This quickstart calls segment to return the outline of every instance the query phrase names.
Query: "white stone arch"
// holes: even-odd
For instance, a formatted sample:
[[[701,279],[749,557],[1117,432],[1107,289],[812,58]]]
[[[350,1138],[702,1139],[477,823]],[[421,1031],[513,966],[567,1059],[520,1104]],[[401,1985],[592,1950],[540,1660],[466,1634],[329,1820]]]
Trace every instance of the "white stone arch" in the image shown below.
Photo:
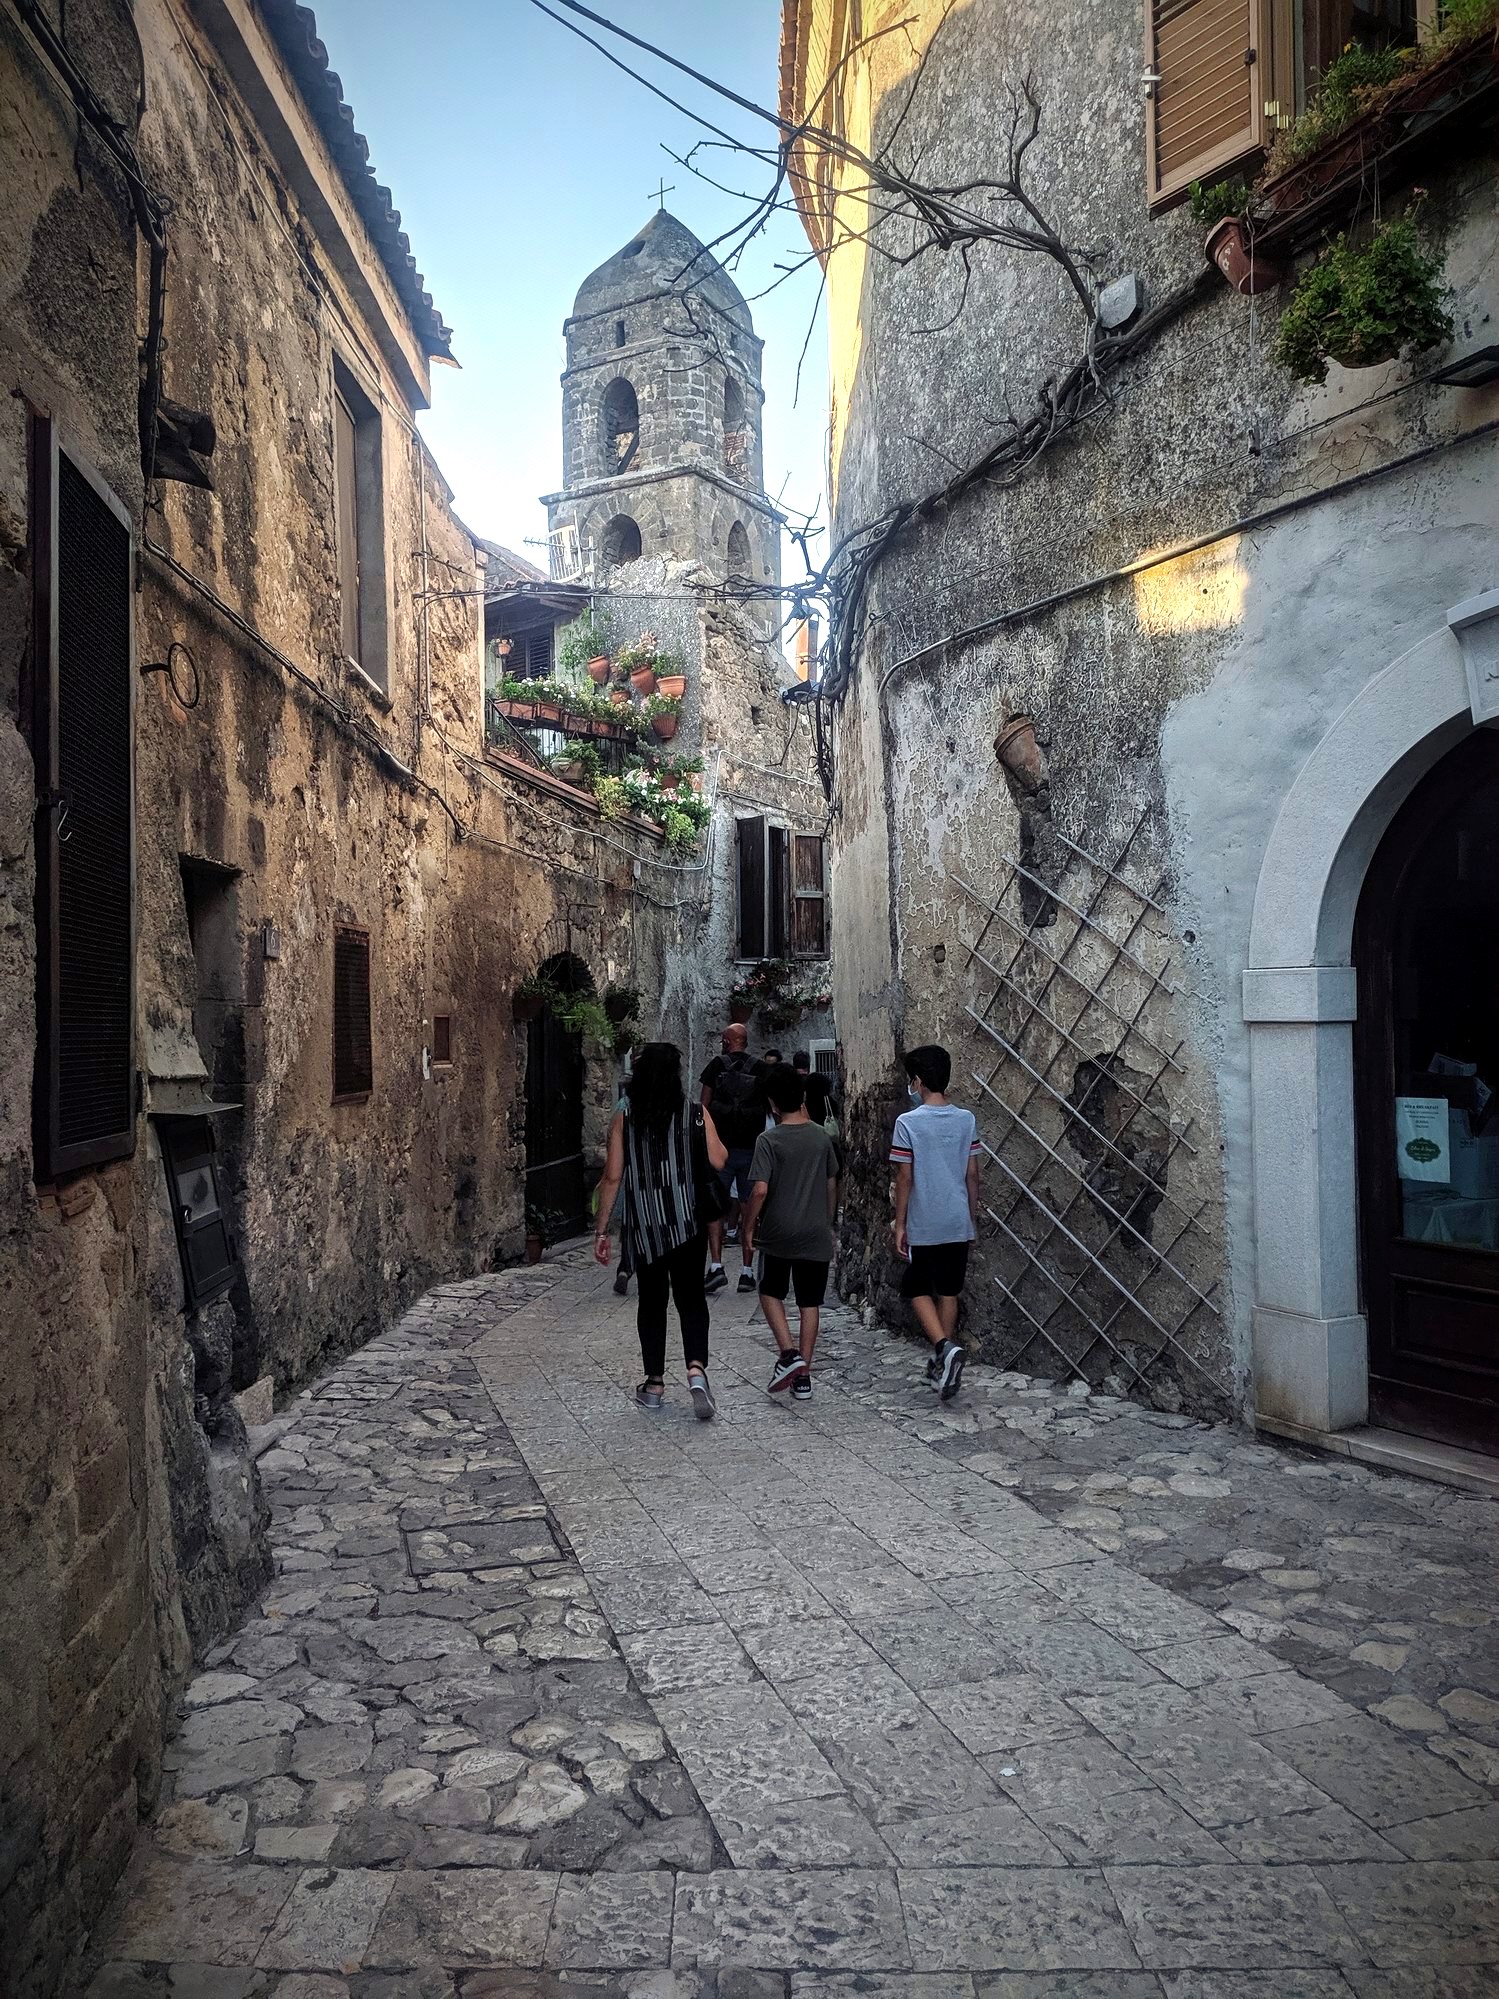
[[[1256,1409],[1262,1415],[1318,1432],[1346,1428],[1365,1421],[1368,1408],[1367,1330],[1360,1297],[1353,1060],[1356,981],[1352,961],[1353,920],[1367,867],[1392,817],[1417,783],[1475,724],[1499,720],[1499,592],[1491,591],[1449,612],[1449,621],[1371,679],[1331,726],[1292,783],[1270,836],[1257,885],[1243,988],[1243,1016],[1249,1027],[1254,1234],[1253,1350]]]

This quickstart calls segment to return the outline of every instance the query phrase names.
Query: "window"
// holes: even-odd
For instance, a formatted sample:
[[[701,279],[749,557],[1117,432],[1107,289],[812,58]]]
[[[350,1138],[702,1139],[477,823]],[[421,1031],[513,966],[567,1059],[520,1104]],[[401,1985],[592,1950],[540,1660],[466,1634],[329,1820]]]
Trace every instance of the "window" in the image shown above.
[[[737,947],[740,960],[782,956],[825,957],[828,951],[826,856],[821,835],[795,834],[758,816],[736,820],[736,856],[738,903]]]
[[[751,556],[748,534],[742,523],[736,521],[729,528],[727,540],[727,576],[730,581],[747,582],[751,576]]]
[[[1216,175],[1258,153],[1273,137],[1274,123],[1301,110],[1328,65],[1350,41],[1373,48],[1414,42],[1418,32],[1437,24],[1437,0],[1146,0],[1147,174],[1149,202],[1157,207],[1182,197],[1192,180]]]
[[[450,1014],[435,1014],[432,1023],[432,1043],[431,1058],[434,1066],[450,1066],[453,1060],[452,1047],[452,1019]]]
[[[631,516],[621,514],[612,518],[605,528],[602,540],[603,560],[607,568],[618,568],[639,559],[642,553],[642,540],[639,525]]]
[[[737,378],[731,373],[725,377],[723,417],[723,448],[726,469],[737,479],[744,481],[749,477],[749,429],[744,392]]]
[[[605,392],[602,407],[603,449],[603,471],[606,476],[616,475],[629,469],[635,459],[639,440],[639,413],[636,393],[629,381],[621,377],[611,382]]]
[[[334,936],[333,1055],[333,1101],[363,1100],[371,1093],[373,1081],[372,1068],[369,932],[353,926],[337,925]]]
[[[614,327],[613,343],[616,349],[624,347],[626,343],[626,323],[622,319],[616,321]]]
[[[216,1167],[214,1136],[208,1118],[162,1118],[158,1124],[170,1190],[188,1311],[196,1310],[231,1286],[237,1270],[237,1258],[222,1201]]]
[[[382,481],[379,410],[336,359],[333,372],[334,484],[340,615],[340,645],[345,657],[383,691],[388,691]]]
[[[133,634],[132,535],[128,513],[95,475],[61,447],[51,423],[38,417],[30,428],[30,544],[33,582],[32,745],[40,794],[37,813],[37,1052],[33,1109],[38,1180],[130,1154],[135,1145],[136,1077],[134,1062]]]

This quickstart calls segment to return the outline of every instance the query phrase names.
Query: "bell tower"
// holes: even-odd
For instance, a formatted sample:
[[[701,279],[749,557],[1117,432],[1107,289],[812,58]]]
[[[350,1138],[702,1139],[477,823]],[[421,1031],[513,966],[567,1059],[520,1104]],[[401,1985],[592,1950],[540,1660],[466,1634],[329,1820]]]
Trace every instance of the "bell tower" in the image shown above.
[[[662,207],[627,244],[583,281],[566,324],[567,364],[563,377],[564,487],[545,499],[553,532],[554,569],[605,590],[644,584],[659,562],[694,565],[712,581],[741,580],[774,589],[779,583],[779,514],[763,490],[761,351],[748,306],[732,280],[691,231]]]

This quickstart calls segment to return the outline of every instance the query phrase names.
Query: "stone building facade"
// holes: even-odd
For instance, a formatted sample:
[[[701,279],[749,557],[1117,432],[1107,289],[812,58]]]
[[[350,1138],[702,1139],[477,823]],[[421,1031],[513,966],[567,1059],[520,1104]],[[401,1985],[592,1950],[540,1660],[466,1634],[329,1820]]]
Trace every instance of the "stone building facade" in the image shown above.
[[[449,344],[306,10],[283,0],[91,0],[63,8],[46,0],[0,19],[0,149],[8,187],[0,245],[0,1040],[0,1321],[6,1341],[0,1408],[0,1709],[5,1714],[0,1852],[0,1984],[18,1999],[75,1989],[76,1950],[154,1796],[172,1704],[190,1660],[232,1625],[267,1574],[264,1520],[244,1419],[382,1326],[424,1287],[521,1254],[533,1037],[511,1025],[511,995],[526,972],[564,961],[577,979],[659,990],[681,913],[648,875],[660,838],[641,824],[604,825],[594,803],[485,741],[481,650],[483,566],[412,423]],[[613,1059],[589,1053],[575,1065],[580,1143],[598,1150],[614,1095]]]
[[[845,1284],[889,1295],[885,1135],[899,1100],[898,1049],[931,1038],[949,1042],[990,1153],[969,1324],[986,1353],[1187,1408],[1237,1412],[1288,1434],[1373,1450],[1384,1427],[1472,1446],[1499,1435],[1492,1049],[1482,1020],[1480,959],[1460,942],[1488,930],[1493,872],[1461,858],[1484,849],[1497,798],[1488,752],[1497,568],[1493,22],[1464,39],[1437,9],[1187,5],[1141,12],[1129,3],[867,6],[786,0],[781,111],[829,127],[797,149],[798,199],[828,278],[835,541],[893,508],[907,510],[874,569],[849,683],[836,710],[834,958],[857,1151]],[[1305,384],[1273,356],[1292,288],[1339,230],[1357,246],[1407,216],[1439,270],[1451,341]],[[1084,250],[1080,293],[1056,258],[986,243],[911,255],[919,228],[870,248],[867,163],[889,146],[932,187],[1002,182],[1027,81],[1040,117],[1022,177],[1058,244]],[[1356,36],[1375,54],[1419,34],[1428,45],[1346,132],[1316,136],[1321,71]],[[1252,251],[1229,284],[1207,262],[1187,186],[1233,173],[1254,182]],[[1090,351],[1109,391],[1053,443],[944,490],[1064,387]],[[1418,1114],[1440,1121],[1423,1189],[1399,1136]]]
[[[800,991],[826,990],[828,881],[825,851],[826,801],[816,775],[806,711],[781,698],[798,685],[781,649],[780,515],[763,491],[761,343],[739,288],[691,231],[663,209],[583,282],[565,325],[568,363],[562,378],[564,489],[547,497],[555,574],[582,580],[617,642],[651,630],[688,677],[684,709],[672,748],[704,759],[703,786],[714,810],[700,856],[675,869],[662,862],[650,871],[681,911],[684,928],[667,968],[659,1021],[698,1067],[715,1052],[734,984],[764,958],[793,960]],[[786,1028],[754,1028],[756,1043],[833,1043],[832,1012],[813,1008]],[[822,915],[796,936],[792,920],[797,859],[809,881],[815,867]]]

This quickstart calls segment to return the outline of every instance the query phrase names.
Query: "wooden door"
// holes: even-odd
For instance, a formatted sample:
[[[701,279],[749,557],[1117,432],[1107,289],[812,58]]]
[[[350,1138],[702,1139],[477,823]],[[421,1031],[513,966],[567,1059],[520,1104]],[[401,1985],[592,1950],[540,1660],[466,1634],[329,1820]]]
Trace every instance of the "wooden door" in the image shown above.
[[[1370,1345],[1371,1421],[1450,1442],[1499,1450],[1499,734],[1481,729],[1443,760],[1407,800],[1378,849],[1361,894],[1355,933],[1358,997],[1355,1049],[1363,1270]]]
[[[562,1026],[549,1006],[529,1024],[525,1098],[526,1120],[526,1213],[539,1217],[548,1241],[579,1233],[588,1227],[587,1197],[583,1142],[585,1060],[580,1036]],[[542,971],[565,992],[589,989],[586,970],[572,959],[552,960]]]

